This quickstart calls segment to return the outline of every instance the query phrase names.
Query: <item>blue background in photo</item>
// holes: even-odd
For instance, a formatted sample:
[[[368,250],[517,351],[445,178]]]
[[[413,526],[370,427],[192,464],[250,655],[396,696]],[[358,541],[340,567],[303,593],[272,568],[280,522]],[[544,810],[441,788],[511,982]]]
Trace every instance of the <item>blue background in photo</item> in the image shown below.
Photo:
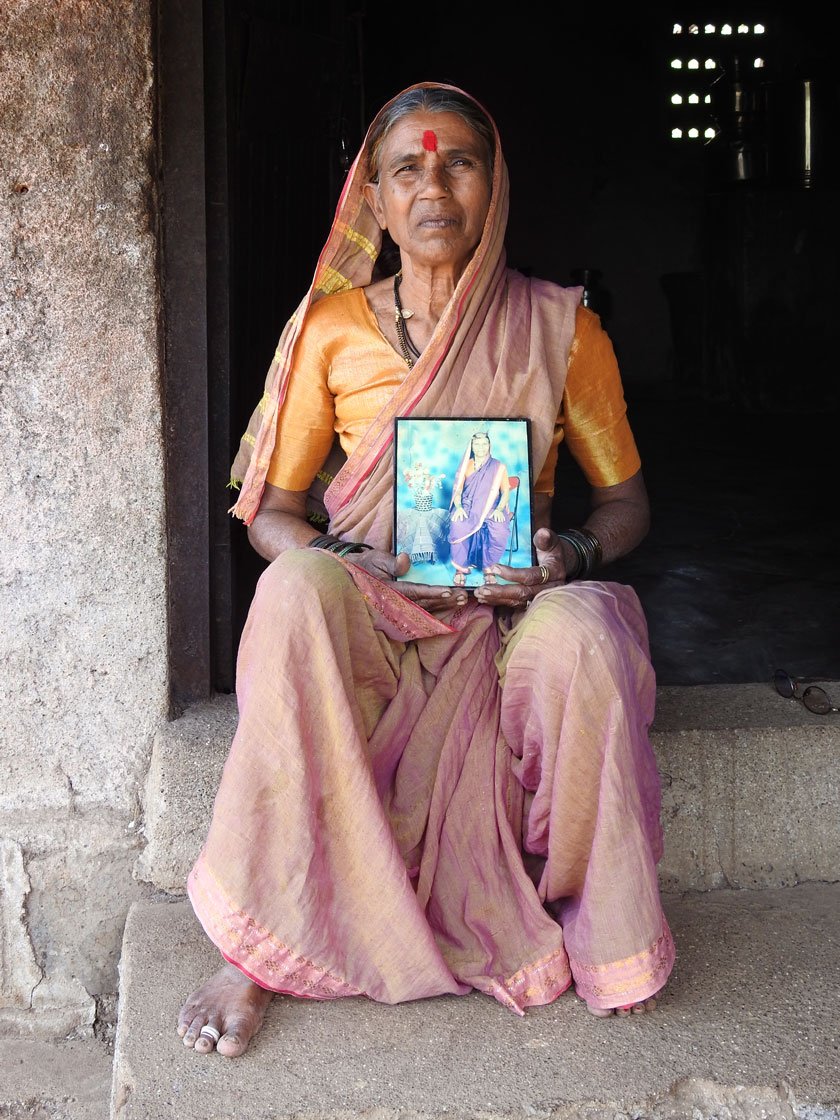
[[[475,432],[486,432],[490,440],[492,457],[504,463],[510,476],[515,475],[520,479],[516,517],[518,532],[518,548],[514,549],[509,561],[507,551],[501,560],[519,568],[532,565],[531,533],[531,486],[527,424],[523,421],[483,419],[402,419],[396,420],[396,499],[399,509],[414,508],[414,496],[404,477],[404,471],[422,466],[433,476],[443,475],[440,487],[432,490],[432,506],[449,510],[456,472]],[[415,562],[403,578],[405,581],[451,587],[454,571],[447,555],[439,557],[437,562]],[[467,578],[466,586],[478,586],[484,581],[481,572],[471,572]],[[407,551],[395,540],[395,552]],[[509,508],[515,508],[512,494]],[[512,529],[511,544],[515,540]]]

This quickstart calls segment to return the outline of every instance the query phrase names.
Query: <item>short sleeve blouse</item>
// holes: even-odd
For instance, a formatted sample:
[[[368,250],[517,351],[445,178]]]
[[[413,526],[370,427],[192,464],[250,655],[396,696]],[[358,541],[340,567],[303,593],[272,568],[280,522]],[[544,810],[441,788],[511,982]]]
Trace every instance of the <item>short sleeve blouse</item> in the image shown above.
[[[407,366],[382,333],[361,287],[324,297],[311,307],[297,344],[286,397],[278,422],[277,437],[266,481],[290,491],[307,491],[331,450],[336,433],[347,456],[351,454],[372,421],[386,404],[406,374]],[[600,488],[624,481],[638,471],[641,462],[629,424],[619,369],[611,341],[595,312],[579,305],[562,403],[549,455],[539,471],[534,489],[552,495],[559,447],[564,440],[590,485]]]

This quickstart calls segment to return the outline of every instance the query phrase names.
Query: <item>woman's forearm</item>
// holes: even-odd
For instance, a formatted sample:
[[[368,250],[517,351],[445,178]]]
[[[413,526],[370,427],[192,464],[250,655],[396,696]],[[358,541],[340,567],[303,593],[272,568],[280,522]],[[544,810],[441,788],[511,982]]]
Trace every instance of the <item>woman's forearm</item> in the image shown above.
[[[593,490],[592,509],[584,524],[598,538],[602,549],[602,564],[608,564],[626,555],[638,546],[648,533],[650,525],[650,511],[647,493],[640,471],[625,482],[606,488]]]
[[[626,555],[638,546],[647,534],[649,526],[649,517],[646,511],[633,501],[616,501],[594,510],[586,520],[583,526],[593,532],[602,546],[602,564],[608,564]]]
[[[650,522],[649,502],[642,476],[640,471],[627,481],[607,488],[594,488],[592,492],[591,511],[583,525],[598,537],[602,552],[602,564],[608,564],[626,555],[639,545],[648,533]],[[549,528],[559,531],[581,527],[577,525],[552,524],[552,499],[550,495],[537,492],[534,496],[534,529]],[[561,540],[559,544],[564,558],[567,571],[574,572],[578,566],[577,552],[569,542]]]
[[[306,519],[306,492],[283,490],[267,483],[259,509],[248,529],[248,540],[259,555],[270,562],[283,552],[290,549],[306,547],[319,533]]]
[[[248,539],[252,546],[262,557],[270,562],[283,552],[290,549],[306,547],[318,534],[317,530],[304,519],[292,514],[274,509],[265,509],[258,512],[254,520],[248,528]]]

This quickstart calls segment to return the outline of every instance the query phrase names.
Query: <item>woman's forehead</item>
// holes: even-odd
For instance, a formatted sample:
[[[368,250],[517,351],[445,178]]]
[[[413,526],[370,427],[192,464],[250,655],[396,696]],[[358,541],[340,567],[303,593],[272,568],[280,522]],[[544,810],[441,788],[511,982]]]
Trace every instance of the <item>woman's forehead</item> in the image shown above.
[[[417,111],[406,116],[397,121],[385,138],[382,149],[383,154],[396,152],[445,150],[450,149],[480,148],[484,145],[478,134],[462,117],[454,113]]]

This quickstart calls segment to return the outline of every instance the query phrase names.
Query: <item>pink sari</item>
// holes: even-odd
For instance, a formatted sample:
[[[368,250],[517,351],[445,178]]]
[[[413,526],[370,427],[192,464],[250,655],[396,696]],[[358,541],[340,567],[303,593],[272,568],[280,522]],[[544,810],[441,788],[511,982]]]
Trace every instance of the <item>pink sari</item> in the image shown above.
[[[473,601],[462,609],[433,617],[388,585],[334,555],[304,549],[281,554],[259,582],[241,643],[237,676],[239,724],[221,782],[207,840],[188,880],[189,896],[206,932],[225,957],[265,988],[318,999],[357,994],[390,1003],[479,988],[517,1012],[555,999],[572,983],[592,1006],[613,1007],[645,999],[664,985],[675,955],[659,897],[656,868],[662,849],[658,776],[648,736],[656,693],[644,619],[634,591],[621,585],[589,581],[542,593],[518,614],[496,612]],[[560,402],[580,292],[513,274],[503,264],[508,182],[497,139],[493,200],[481,243],[423,356],[326,491],[331,533],[390,549],[393,512],[391,439],[395,415],[531,415],[535,465],[545,460]],[[245,480],[234,513],[250,521],[258,507],[300,320],[285,330],[260,406],[233,470]],[[363,279],[370,223],[359,200],[366,169],[364,148],[352,170],[315,281],[297,314],[303,316],[324,277]]]

